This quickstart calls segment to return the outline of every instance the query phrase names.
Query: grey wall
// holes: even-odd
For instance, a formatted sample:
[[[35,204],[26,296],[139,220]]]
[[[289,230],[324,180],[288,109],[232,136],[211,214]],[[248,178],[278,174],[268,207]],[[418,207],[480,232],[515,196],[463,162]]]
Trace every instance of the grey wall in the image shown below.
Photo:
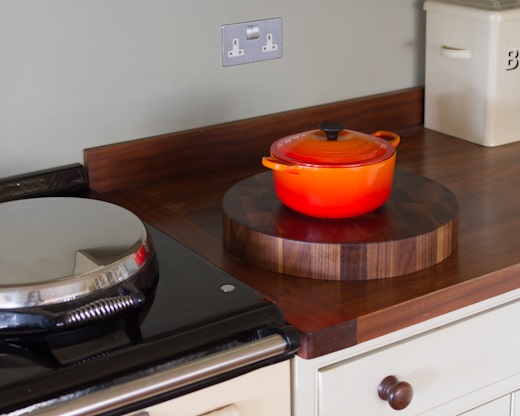
[[[421,85],[424,81],[424,14],[421,0],[266,0],[259,2],[235,0],[0,0],[0,177],[70,163],[83,161],[82,150],[89,147],[198,127]],[[223,68],[221,61],[221,25],[274,17],[283,18],[283,59]]]

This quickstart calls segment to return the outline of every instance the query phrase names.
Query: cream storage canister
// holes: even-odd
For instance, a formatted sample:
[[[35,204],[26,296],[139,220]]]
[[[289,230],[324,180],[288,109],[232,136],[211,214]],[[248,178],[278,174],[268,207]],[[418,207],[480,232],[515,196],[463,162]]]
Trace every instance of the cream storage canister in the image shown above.
[[[424,2],[427,20],[426,39],[425,114],[425,127],[481,145],[489,147],[502,145],[520,140],[520,0],[439,0]]]

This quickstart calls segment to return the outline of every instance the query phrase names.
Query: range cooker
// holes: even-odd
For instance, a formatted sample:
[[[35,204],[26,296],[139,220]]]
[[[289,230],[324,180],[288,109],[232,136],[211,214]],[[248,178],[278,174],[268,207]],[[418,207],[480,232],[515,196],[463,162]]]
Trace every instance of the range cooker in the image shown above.
[[[81,306],[82,300],[74,301],[74,311],[102,315],[96,319],[68,327],[61,324],[42,329],[39,322],[51,319],[56,314],[44,306],[12,309],[9,305],[0,305],[0,414],[15,415],[54,414],[86,415],[103,414],[114,415],[123,414],[190,393],[266,366],[286,360],[293,356],[299,346],[299,333],[287,324],[279,308],[259,293],[213,265],[157,229],[143,222],[153,255],[148,258],[148,273],[153,273],[154,279],[147,279],[143,297],[129,308],[107,312],[111,305],[99,300]],[[81,165],[75,164],[62,167],[0,179],[0,204],[6,204],[35,199],[90,199],[86,169]],[[4,277],[0,276],[0,291],[5,288]]]

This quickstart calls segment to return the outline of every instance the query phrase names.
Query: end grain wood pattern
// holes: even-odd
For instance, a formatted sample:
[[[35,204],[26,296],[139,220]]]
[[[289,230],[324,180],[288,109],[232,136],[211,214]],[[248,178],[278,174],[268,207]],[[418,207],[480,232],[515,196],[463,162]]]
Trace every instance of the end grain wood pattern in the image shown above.
[[[355,218],[335,219],[315,218],[300,214],[284,206],[277,198],[271,172],[262,173],[241,181],[228,190],[223,199],[223,228],[225,245],[240,258],[265,269],[287,275],[324,280],[365,280],[394,277],[418,271],[434,265],[447,258],[457,246],[458,234],[458,203],[453,193],[439,183],[416,174],[397,170],[395,174],[392,193],[388,201],[378,210]]]

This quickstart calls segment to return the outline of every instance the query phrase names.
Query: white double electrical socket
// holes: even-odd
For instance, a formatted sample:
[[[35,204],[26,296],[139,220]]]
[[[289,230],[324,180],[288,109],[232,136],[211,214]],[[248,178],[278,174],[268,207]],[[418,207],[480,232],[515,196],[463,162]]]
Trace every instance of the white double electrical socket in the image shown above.
[[[282,56],[282,18],[273,18],[269,19],[225,25],[222,28],[222,62],[224,67],[281,58]]]

